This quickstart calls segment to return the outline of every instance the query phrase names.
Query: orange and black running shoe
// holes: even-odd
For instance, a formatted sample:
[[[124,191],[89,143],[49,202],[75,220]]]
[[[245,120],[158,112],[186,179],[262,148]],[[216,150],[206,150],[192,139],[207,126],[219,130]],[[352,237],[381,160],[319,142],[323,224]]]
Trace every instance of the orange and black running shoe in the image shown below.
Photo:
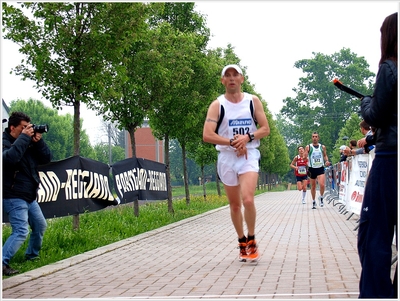
[[[255,240],[250,240],[247,244],[247,259],[252,261],[256,261],[259,257],[258,248],[257,244]]]
[[[238,248],[240,249],[239,256],[239,261],[244,262],[246,261],[248,257],[247,252],[247,243],[239,243],[239,244]]]

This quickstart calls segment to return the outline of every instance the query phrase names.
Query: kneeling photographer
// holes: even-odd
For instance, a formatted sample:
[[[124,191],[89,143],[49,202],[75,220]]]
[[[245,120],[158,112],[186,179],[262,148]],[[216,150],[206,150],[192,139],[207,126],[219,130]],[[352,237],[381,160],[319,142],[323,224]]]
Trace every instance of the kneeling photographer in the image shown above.
[[[12,228],[12,233],[3,245],[2,251],[3,275],[8,276],[18,273],[18,271],[11,268],[9,265],[11,259],[17,252],[28,236],[30,227],[32,231],[25,255],[26,260],[34,260],[39,258],[39,252],[41,248],[44,234],[47,224],[42,212],[36,199],[36,195],[40,181],[37,166],[50,163],[52,156],[49,148],[42,138],[42,134],[48,131],[48,125],[35,125],[30,123],[30,117],[22,112],[13,112],[10,116],[8,122],[8,126],[3,133],[3,210],[9,217],[9,221]]]

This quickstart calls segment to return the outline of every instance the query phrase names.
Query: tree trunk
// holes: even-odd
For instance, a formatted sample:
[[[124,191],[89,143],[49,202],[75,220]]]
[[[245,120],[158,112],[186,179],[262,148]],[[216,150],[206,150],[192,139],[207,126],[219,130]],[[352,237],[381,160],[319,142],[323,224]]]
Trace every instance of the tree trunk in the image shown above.
[[[189,205],[190,203],[190,196],[188,182],[188,177],[186,159],[186,150],[185,143],[184,143],[181,145],[182,149],[182,155],[183,165],[184,181],[186,200],[186,204]]]
[[[164,153],[166,168],[167,191],[168,193],[168,212],[173,213],[174,213],[174,211],[172,201],[172,190],[170,174],[170,166],[169,147],[169,139],[168,134],[165,134],[164,145]]]
[[[216,184],[217,188],[218,196],[221,196],[221,194],[220,182],[217,169],[217,163],[215,163],[215,168],[216,180]]]
[[[139,215],[139,202],[137,199],[133,201],[134,209],[134,214],[137,218]]]
[[[203,188],[203,193],[204,199],[206,202],[206,185],[204,175],[204,165],[202,165],[201,168],[201,176]]]
[[[132,127],[129,126],[127,129],[129,133],[131,144],[131,146],[132,158],[136,158],[136,147],[135,134],[136,126]],[[133,201],[134,214],[137,218],[139,215],[139,203],[138,199]]]
[[[270,173],[267,173],[267,180],[268,190],[271,190],[271,182]]]
[[[130,136],[131,146],[132,157],[135,158],[136,156],[136,148],[135,135],[135,131],[136,127],[131,127],[127,128],[128,131]]]
[[[80,102],[81,101],[77,100],[73,102],[74,112],[74,156],[79,156],[80,154]]]
[[[74,113],[74,156],[79,156],[80,154],[80,101],[78,100],[73,101]],[[79,214],[74,214],[73,217],[73,229],[78,231],[80,223]]]
[[[264,180],[263,184],[263,188],[266,189],[267,187],[267,175],[264,171],[263,174],[263,182]]]

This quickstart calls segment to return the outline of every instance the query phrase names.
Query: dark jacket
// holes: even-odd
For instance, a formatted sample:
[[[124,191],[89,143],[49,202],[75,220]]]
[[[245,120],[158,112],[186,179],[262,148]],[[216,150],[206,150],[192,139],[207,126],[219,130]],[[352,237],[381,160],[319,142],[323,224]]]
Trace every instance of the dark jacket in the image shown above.
[[[8,128],[7,127],[3,133],[3,141],[2,139],[3,149],[2,165],[3,173],[3,198],[20,198],[30,202],[36,199],[36,195],[40,180],[37,168],[40,165],[49,163],[52,158],[50,150],[43,139],[42,139],[35,143],[32,140],[28,135],[21,133],[17,139],[11,136]]]
[[[375,152],[383,154],[392,154],[397,153],[397,148],[398,106],[398,101],[397,66],[392,60],[386,60],[380,65],[377,76],[373,96],[366,96],[361,101],[361,113],[363,118],[369,125],[377,128],[375,134]]]

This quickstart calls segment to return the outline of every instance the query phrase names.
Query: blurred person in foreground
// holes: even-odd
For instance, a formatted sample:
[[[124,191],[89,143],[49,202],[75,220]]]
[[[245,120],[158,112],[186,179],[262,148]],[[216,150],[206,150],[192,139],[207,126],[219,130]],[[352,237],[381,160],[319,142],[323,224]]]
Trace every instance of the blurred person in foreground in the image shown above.
[[[375,156],[366,183],[360,218],[360,223],[358,233],[358,251],[362,269],[359,286],[360,290],[359,298],[397,298],[397,262],[393,282],[391,278],[391,271],[392,249],[394,234],[396,235],[396,249],[397,247],[397,239],[398,165],[398,114],[398,80],[397,67],[398,49],[397,42],[398,14],[394,13],[385,18],[381,27],[381,56],[373,94],[372,96],[366,96],[361,99],[361,114],[365,121],[371,126],[376,128],[375,137]]]
[[[2,142],[3,146],[3,211],[7,213],[12,230],[11,234],[3,245],[2,252],[3,275],[8,277],[19,272],[10,267],[9,263],[11,259],[16,253],[29,235],[29,225],[32,230],[27,248],[25,254],[25,260],[34,260],[38,258],[47,224],[36,198],[40,180],[37,167],[40,165],[49,163],[52,157],[50,150],[42,138],[42,134],[35,131],[30,121],[30,117],[22,112],[13,112],[9,118],[8,127],[4,130]]]
[[[241,69],[238,65],[228,65],[223,68],[221,75],[221,81],[225,88],[225,93],[221,95],[215,100],[209,106],[203,130],[203,141],[215,144],[218,152],[217,170],[220,178],[224,185],[230,208],[231,219],[238,236],[240,261],[257,260],[259,256],[257,243],[255,238],[256,208],[254,202],[254,195],[258,180],[260,153],[258,149],[260,143],[260,139],[270,134],[270,128],[261,101],[257,96],[242,92],[241,86],[245,80]],[[243,219],[246,223],[248,232],[246,238],[243,225]],[[242,205],[245,209],[242,215]]]

